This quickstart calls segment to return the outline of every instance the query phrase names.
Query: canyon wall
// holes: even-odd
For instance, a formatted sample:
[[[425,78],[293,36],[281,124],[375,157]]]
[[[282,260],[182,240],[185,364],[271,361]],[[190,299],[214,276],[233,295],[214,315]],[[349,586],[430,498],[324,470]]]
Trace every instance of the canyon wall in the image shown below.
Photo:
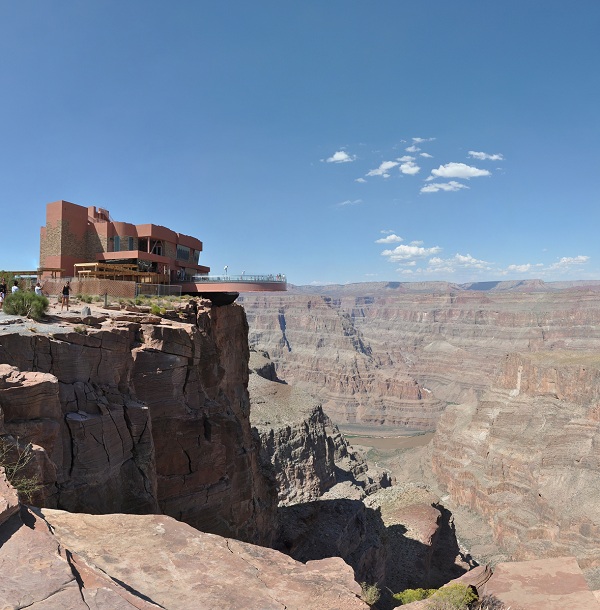
[[[475,511],[487,521],[498,544],[513,559],[528,559],[566,555],[575,555],[590,583],[597,589],[600,582],[600,432],[600,358],[597,353],[562,351],[507,355],[492,388],[486,392],[478,404],[449,406],[441,418],[432,445],[432,466],[437,479],[449,495],[448,503]]]
[[[165,513],[201,530],[263,544],[272,542],[277,493],[259,461],[259,440],[252,431],[249,420],[247,323],[241,306],[210,307],[210,302],[193,303],[173,321],[132,314],[118,314],[100,319],[95,327],[43,324],[34,327],[3,326],[0,331],[0,432],[35,446],[37,476],[44,486],[33,499],[34,504],[76,512],[99,513]]]
[[[556,289],[539,282],[501,283],[489,282],[491,286],[471,285],[465,287],[440,283],[404,284],[396,283],[296,288],[281,296],[244,295],[240,301],[246,310],[250,329],[250,344],[269,352],[278,372],[287,380],[319,396],[327,413],[338,423],[384,424],[422,429],[433,429],[446,404],[476,400],[488,388],[506,353],[561,349],[590,350],[600,344],[600,294],[596,285]]]

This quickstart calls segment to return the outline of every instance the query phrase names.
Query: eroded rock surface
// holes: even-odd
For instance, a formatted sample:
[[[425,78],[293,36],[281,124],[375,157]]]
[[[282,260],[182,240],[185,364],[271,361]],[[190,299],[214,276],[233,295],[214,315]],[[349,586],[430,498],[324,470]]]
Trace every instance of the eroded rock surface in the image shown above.
[[[75,329],[67,323],[50,334],[49,326],[37,325],[33,333],[13,325],[0,329],[0,406],[3,416],[1,433],[34,445],[37,457],[34,464],[44,488],[32,499],[35,504],[81,512],[165,513],[210,532],[267,544],[272,540],[276,501],[276,490],[259,465],[257,437],[253,436],[249,420],[247,326],[243,309],[236,305],[213,308],[208,302],[191,302],[183,315],[174,316],[178,321],[146,319],[146,314],[128,313],[128,320],[107,318],[96,328]]]

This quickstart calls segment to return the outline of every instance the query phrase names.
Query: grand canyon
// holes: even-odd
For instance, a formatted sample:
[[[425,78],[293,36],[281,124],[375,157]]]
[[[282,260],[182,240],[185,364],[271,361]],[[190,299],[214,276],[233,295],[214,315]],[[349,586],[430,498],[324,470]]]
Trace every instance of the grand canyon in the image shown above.
[[[598,608],[593,591],[600,589],[600,516],[596,494],[599,487],[600,361],[597,355],[600,287],[597,283],[554,284],[532,281],[457,285],[442,283],[388,283],[292,288],[287,293],[242,295],[235,304],[218,307],[203,299],[189,299],[160,317],[141,307],[61,313],[54,311],[41,324],[9,315],[0,324],[0,433],[16,447],[32,443],[33,458],[26,468],[41,484],[31,497],[19,499],[4,474],[0,479],[1,600],[7,608],[347,608],[368,608],[364,585],[377,585],[383,594],[373,608],[394,607],[389,593],[412,587],[439,587],[460,578],[525,609],[565,607]],[[402,450],[373,451],[353,441],[358,436],[422,439]],[[548,576],[542,601],[530,591],[510,589],[531,571]],[[559,573],[563,590],[551,591]]]

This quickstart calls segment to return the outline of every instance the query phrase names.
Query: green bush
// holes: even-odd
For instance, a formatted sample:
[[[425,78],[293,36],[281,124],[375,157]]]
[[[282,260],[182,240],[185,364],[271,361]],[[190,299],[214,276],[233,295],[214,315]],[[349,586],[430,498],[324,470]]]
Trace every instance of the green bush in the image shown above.
[[[401,606],[415,601],[419,601],[427,599],[437,591],[437,589],[426,589],[419,588],[415,589],[407,589],[392,596],[397,601],[401,602]]]
[[[4,311],[9,314],[16,315],[21,315],[39,321],[44,317],[49,305],[49,300],[44,296],[39,296],[32,292],[18,291],[19,292],[7,294],[4,303]]]
[[[150,308],[151,313],[154,315],[160,315],[161,313],[161,309],[158,305],[154,304],[152,304]]]
[[[92,299],[93,300],[91,295],[83,294],[82,296],[81,294],[80,300],[86,303],[92,303]]]
[[[431,597],[428,607],[429,610],[468,610],[470,604],[478,599],[476,593],[467,585],[458,583],[454,583],[438,589]]]
[[[365,582],[360,584],[362,592],[361,599],[370,606],[375,605],[380,598],[381,593],[377,585],[373,584],[370,585]]]

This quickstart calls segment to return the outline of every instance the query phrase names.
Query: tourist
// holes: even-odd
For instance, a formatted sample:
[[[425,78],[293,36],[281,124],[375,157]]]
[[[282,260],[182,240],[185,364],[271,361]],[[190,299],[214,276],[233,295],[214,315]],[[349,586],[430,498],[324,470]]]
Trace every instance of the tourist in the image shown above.
[[[4,277],[2,277],[0,283],[0,310],[4,309],[3,308],[3,304],[4,300],[7,290],[7,286],[6,281]]]
[[[62,291],[61,312],[62,312],[65,305],[66,305],[67,312],[69,309],[69,304],[70,286],[70,282],[68,281],[67,280],[62,289]]]
[[[13,294],[19,291],[18,280],[14,280],[14,282],[11,291]]]
[[[42,288],[39,281],[38,283],[37,281],[35,288],[34,288],[36,296],[43,296]]]

